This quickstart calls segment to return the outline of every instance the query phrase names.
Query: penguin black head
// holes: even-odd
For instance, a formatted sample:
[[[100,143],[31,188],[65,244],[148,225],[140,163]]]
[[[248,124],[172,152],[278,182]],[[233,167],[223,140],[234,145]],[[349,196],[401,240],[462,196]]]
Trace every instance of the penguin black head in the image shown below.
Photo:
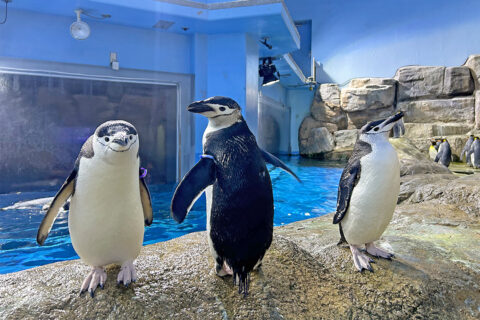
[[[137,131],[133,125],[123,120],[111,120],[113,121],[108,121],[100,125],[95,131],[93,139],[93,147],[96,155],[106,155],[120,153],[125,153],[128,151],[134,151],[136,155],[138,152],[138,135]]]
[[[404,115],[405,114],[401,111],[400,111],[395,114],[385,119],[370,122],[361,128],[360,134],[378,134],[383,133],[383,134],[387,133],[392,129],[396,122],[400,120]]]
[[[194,102],[187,107],[187,110],[194,113],[198,113],[210,119],[215,118],[237,116],[241,115],[241,109],[237,102],[230,98],[221,96],[214,96],[201,101]]]
[[[434,146],[436,145],[436,141],[435,140],[431,140],[431,145]]]

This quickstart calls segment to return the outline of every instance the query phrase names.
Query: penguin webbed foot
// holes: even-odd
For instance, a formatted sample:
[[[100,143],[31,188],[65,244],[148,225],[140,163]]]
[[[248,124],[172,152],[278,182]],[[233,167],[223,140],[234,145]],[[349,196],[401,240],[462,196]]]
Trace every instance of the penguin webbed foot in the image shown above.
[[[225,261],[221,262],[216,261],[215,271],[217,276],[218,276],[222,278],[233,275],[233,271],[232,270]]]
[[[237,286],[237,277],[238,279],[238,293],[241,294],[243,293],[243,297],[246,298],[248,295],[249,286],[250,278],[250,273],[242,272],[240,273],[234,272],[233,277],[233,284]]]
[[[374,262],[373,259],[372,259],[362,252],[357,246],[351,245],[350,244],[350,248],[352,253],[354,264],[356,268],[359,272],[362,272],[363,270],[367,270],[373,273],[373,269],[370,264]]]
[[[88,291],[91,297],[93,298],[94,296],[95,291],[98,286],[103,289],[107,276],[107,275],[103,267],[93,267],[83,282],[81,287],[80,294],[81,295],[86,292]]]
[[[133,264],[133,261],[128,261],[123,263],[117,277],[117,285],[121,285],[122,283],[127,288],[129,284],[133,282],[133,283],[137,281],[137,276],[135,268]]]
[[[394,254],[379,248],[375,246],[373,242],[366,244],[366,251],[371,255],[376,257],[383,258],[388,260],[392,260],[393,257],[394,259]]]

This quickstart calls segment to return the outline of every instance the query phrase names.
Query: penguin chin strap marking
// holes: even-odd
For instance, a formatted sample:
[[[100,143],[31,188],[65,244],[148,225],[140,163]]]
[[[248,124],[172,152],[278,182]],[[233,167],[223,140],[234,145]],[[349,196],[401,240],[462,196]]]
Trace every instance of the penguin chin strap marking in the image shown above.
[[[148,170],[142,167],[139,169],[142,171],[142,175],[141,173],[140,178],[145,178],[147,176]]]

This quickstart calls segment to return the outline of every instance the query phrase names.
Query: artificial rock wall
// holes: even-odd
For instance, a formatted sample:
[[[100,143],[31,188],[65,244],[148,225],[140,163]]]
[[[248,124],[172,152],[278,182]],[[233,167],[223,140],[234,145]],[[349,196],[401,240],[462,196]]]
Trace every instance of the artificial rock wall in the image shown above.
[[[305,156],[332,159],[344,158],[349,155],[356,140],[358,130],[369,121],[384,118],[399,110],[405,111],[406,137],[421,150],[427,152],[431,138],[446,137],[451,144],[454,157],[458,158],[469,133],[479,134],[476,130],[480,128],[480,88],[478,84],[480,75],[480,55],[471,55],[463,66],[455,67],[431,66],[406,66],[398,69],[393,78],[364,78],[352,79],[346,87],[342,88],[335,84],[319,84],[310,109],[311,113],[303,121],[299,130],[299,138],[300,154]]]

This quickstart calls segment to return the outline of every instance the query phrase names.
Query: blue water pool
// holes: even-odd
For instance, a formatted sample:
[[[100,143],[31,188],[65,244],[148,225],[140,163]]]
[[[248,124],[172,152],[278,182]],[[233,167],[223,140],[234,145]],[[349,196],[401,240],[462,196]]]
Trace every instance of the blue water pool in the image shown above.
[[[323,215],[335,209],[338,183],[343,168],[337,164],[323,162],[296,157],[282,158],[302,180],[304,184],[299,184],[296,180],[280,169],[270,169],[275,201],[275,213],[274,222],[276,226]],[[38,246],[35,239],[38,227],[44,215],[40,205],[19,209],[11,209],[0,212],[0,273],[9,273],[53,262],[74,259],[78,258],[70,242],[67,219],[68,213],[61,213],[57,219],[43,247]],[[150,185],[154,211],[154,223],[145,230],[144,244],[150,244],[171,239],[195,231],[205,230],[206,226],[205,209],[205,198],[202,196],[182,224],[178,224],[169,216],[169,206],[175,185]],[[0,194],[0,209],[18,202],[53,196],[56,192],[23,192],[19,193]]]

